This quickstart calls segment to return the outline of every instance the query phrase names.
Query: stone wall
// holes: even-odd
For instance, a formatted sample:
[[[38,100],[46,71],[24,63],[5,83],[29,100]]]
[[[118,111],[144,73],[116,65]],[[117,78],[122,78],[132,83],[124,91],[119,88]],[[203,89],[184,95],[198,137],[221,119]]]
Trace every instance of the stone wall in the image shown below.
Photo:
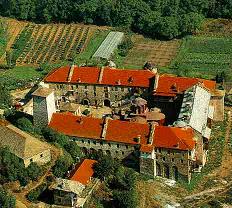
[[[114,158],[123,159],[125,158],[137,149],[136,146],[137,145],[123,144],[125,143],[110,142],[103,139],[99,140],[100,139],[93,140],[95,139],[77,138],[72,138],[78,145],[79,146],[83,148],[83,150],[95,152],[94,151],[102,152],[101,153],[110,155]]]
[[[48,163],[51,159],[51,154],[49,149],[47,150],[46,150],[30,158],[24,159],[24,163],[25,167],[28,167],[29,166],[31,162],[35,162],[42,165],[43,164]]]
[[[54,200],[54,204],[59,205],[67,206],[71,206],[71,208],[74,202],[73,200],[74,194],[70,192],[67,192],[59,190],[54,190],[53,192]]]
[[[55,90],[55,94],[56,100],[60,101],[58,100],[64,101],[68,100],[75,103],[96,106],[105,106],[120,107],[125,99],[128,98],[136,92],[140,93],[141,94],[147,94],[149,89],[145,88],[137,89],[135,88],[123,86],[108,86],[100,85],[78,84],[74,85],[60,84],[49,84],[49,87]]]

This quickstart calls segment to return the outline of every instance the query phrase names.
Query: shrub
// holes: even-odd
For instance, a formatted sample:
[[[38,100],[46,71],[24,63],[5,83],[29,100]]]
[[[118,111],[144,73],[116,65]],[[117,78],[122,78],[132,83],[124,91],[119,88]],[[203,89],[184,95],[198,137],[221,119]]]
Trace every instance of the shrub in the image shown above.
[[[47,187],[47,185],[48,184],[44,183],[40,185],[36,188],[37,189],[32,190],[28,193],[27,197],[29,201],[33,202],[37,201],[38,198],[41,194]]]

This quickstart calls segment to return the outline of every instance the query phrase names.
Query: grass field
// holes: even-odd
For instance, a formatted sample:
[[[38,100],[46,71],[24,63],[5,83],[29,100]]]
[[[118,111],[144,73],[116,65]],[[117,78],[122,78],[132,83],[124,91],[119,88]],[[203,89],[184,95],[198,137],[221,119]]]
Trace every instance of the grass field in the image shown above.
[[[96,30],[94,34],[91,37],[88,43],[81,53],[76,56],[75,61],[78,64],[80,64],[86,61],[86,60],[90,60],[92,56],[101,44],[106,37],[107,35],[110,31],[108,30]]]
[[[4,53],[6,49],[7,43],[7,36],[6,32],[7,26],[4,22],[0,20],[0,59],[1,57]]]
[[[232,38],[228,37],[218,37],[196,36],[192,36],[184,39],[179,52],[175,59],[172,63],[170,67],[176,73],[180,75],[186,76],[199,77],[211,79],[215,77],[217,73],[224,71],[227,75],[229,80],[232,78],[231,74],[232,54]]]

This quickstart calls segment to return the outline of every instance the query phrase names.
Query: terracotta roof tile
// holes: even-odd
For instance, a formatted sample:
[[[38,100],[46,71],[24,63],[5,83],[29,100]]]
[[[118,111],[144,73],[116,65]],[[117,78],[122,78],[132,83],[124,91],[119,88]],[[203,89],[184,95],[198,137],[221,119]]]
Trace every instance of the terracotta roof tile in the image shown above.
[[[88,138],[100,139],[102,130],[102,119],[95,118],[89,117],[84,117],[76,116],[71,113],[54,113],[51,120],[48,126],[66,135],[70,136],[74,136]]]
[[[68,82],[67,81],[68,77],[70,68],[70,66],[63,66],[65,67],[61,67],[54,70],[45,77],[44,80],[46,82],[62,83]]]
[[[140,150],[142,152],[151,153],[154,148],[154,146],[152,145],[141,145]]]
[[[138,143],[142,144],[146,144],[149,136],[149,125],[147,124],[143,124],[130,122],[126,121],[114,120],[109,120],[107,131],[105,139],[110,141],[121,142],[131,144],[138,144]],[[140,137],[140,142],[137,142],[136,139],[139,135]]]
[[[89,183],[90,179],[93,175],[94,174],[93,165],[94,164],[98,161],[95,160],[87,159],[85,159],[81,164],[76,171],[72,176],[70,179],[70,180],[75,181],[77,181],[84,185],[87,185]]]
[[[96,67],[75,67],[72,78],[71,79],[71,83],[76,83],[81,82],[79,83],[96,84],[98,81],[99,76],[100,72],[100,69]]]
[[[150,84],[150,79],[156,75],[152,72],[148,70],[131,70],[115,69],[105,68],[104,71],[102,79],[101,84],[108,85],[118,85],[127,86],[140,87],[144,87],[148,88]]]
[[[216,82],[215,81],[200,79],[196,78],[182,77],[177,77],[169,75],[162,75],[161,77],[160,75],[158,82],[158,86],[155,92],[154,93],[155,95],[164,96],[174,96],[179,93],[183,93],[184,91],[198,83],[202,83],[206,88],[212,91],[214,91],[216,84]]]
[[[70,83],[81,83],[92,84],[113,85],[113,86],[118,85],[136,87],[149,87],[150,81],[151,78],[155,76],[156,75],[152,72],[148,70],[127,70],[119,69],[105,68],[103,69],[103,73],[101,79],[100,78],[101,69],[97,67],[81,67],[75,66],[73,72]],[[69,70],[72,68],[69,66],[65,66],[59,68],[55,70],[45,77],[44,81],[47,82],[62,83],[66,83],[68,82]]]
[[[167,127],[169,126],[157,126],[155,129],[153,144],[155,147],[175,149],[186,150],[190,150],[194,148],[195,147],[194,134],[193,129],[191,128]]]

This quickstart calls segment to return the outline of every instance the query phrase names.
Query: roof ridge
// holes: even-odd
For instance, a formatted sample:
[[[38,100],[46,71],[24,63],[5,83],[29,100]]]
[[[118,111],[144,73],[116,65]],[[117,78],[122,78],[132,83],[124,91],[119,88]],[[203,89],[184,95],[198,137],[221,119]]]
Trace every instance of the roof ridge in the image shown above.
[[[189,150],[190,148],[188,144],[186,144],[185,140],[184,140],[177,135],[173,132],[182,144],[184,144]],[[179,128],[182,130],[188,131],[187,130],[187,129]],[[174,128],[176,128],[175,126]]]

